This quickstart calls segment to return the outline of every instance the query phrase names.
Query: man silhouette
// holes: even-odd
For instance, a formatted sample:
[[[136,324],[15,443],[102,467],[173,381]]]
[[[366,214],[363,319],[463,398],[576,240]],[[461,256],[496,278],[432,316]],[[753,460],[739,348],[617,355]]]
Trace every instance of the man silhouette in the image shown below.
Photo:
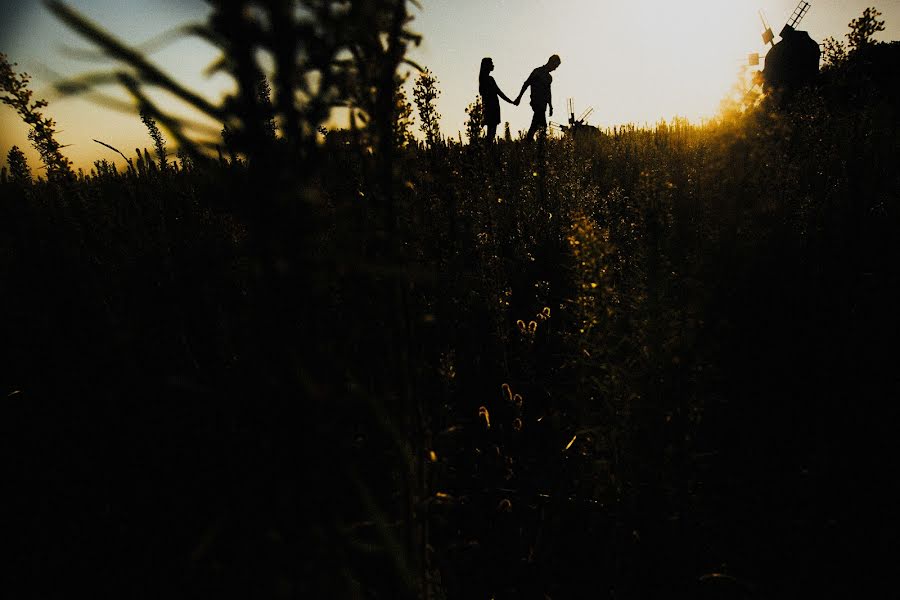
[[[535,68],[524,83],[519,94],[513,104],[518,105],[526,89],[531,86],[531,97],[530,104],[534,112],[533,119],[526,137],[531,140],[538,129],[545,129],[547,125],[546,112],[548,105],[550,117],[553,115],[551,88],[552,78],[550,73],[562,63],[560,57],[554,53],[545,65]]]

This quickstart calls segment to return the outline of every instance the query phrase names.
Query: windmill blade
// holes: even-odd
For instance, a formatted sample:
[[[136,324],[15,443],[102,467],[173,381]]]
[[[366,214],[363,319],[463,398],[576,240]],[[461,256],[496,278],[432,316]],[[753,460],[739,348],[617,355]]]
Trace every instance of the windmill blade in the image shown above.
[[[581,115],[578,120],[583,123],[593,112],[594,111],[593,107],[590,107],[584,111]]]
[[[759,10],[758,14],[763,25],[764,30],[762,36],[763,44],[770,44],[774,46],[774,34],[762,10]]]
[[[810,6],[809,2],[801,1],[797,6],[791,16],[786,25],[796,30],[796,27],[800,22],[809,10]]]

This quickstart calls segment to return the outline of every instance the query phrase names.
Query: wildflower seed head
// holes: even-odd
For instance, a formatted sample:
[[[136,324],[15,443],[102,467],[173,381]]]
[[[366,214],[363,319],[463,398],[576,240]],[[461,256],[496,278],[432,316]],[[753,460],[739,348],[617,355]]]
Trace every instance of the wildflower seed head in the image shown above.
[[[488,409],[484,406],[480,406],[478,410],[478,414],[479,418],[483,419],[487,429],[490,429],[490,420],[489,413]]]

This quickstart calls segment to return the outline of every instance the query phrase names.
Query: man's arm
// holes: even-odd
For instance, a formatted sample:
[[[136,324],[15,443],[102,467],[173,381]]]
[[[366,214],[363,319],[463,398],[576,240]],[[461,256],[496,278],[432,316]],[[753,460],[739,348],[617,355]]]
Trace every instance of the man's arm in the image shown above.
[[[553,115],[552,96],[552,89],[548,89],[548,95],[549,115],[551,116]]]
[[[530,86],[532,82],[532,77],[533,73],[529,75],[529,76],[523,84],[519,94],[513,104],[518,104],[526,90]]]

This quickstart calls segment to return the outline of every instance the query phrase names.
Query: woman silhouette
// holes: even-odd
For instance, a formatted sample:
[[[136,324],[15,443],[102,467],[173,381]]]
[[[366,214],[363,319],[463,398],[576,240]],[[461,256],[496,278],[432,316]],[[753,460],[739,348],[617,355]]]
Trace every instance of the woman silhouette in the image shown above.
[[[482,59],[480,68],[479,79],[479,92],[482,98],[484,114],[484,123],[487,128],[486,140],[493,141],[496,134],[497,127],[501,120],[500,113],[500,108],[498,96],[503,98],[507,102],[511,104],[517,104],[508,98],[500,89],[490,73],[495,68],[491,58],[487,57]]]

